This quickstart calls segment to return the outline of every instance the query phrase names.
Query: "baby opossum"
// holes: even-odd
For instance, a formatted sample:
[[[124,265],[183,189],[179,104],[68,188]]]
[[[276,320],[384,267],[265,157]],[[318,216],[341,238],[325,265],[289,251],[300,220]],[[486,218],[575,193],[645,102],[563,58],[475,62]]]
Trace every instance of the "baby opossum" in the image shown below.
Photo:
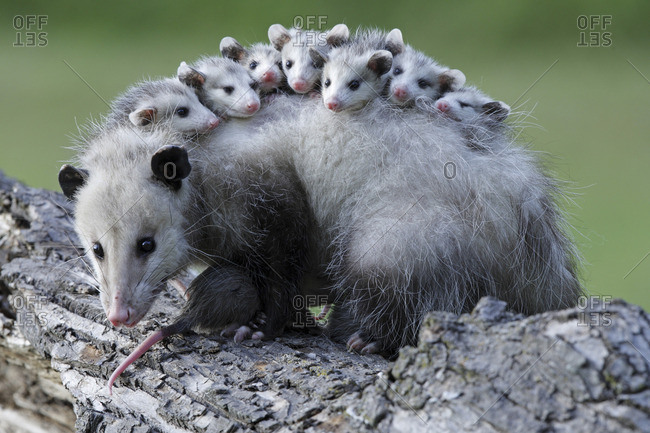
[[[159,124],[164,124],[183,134],[190,134],[204,133],[216,127],[219,122],[217,116],[204,106],[200,102],[192,88],[188,87],[177,79],[169,78],[155,81],[143,81],[132,86],[112,102],[111,110],[106,119],[107,128],[129,123],[139,127],[151,128]]]
[[[429,57],[407,45],[403,41],[400,29],[394,29],[386,36],[386,44],[393,54],[393,61],[390,75],[389,100],[398,105],[412,105],[417,97],[427,97],[433,100],[438,99],[447,92],[456,90],[462,87],[466,80],[465,76],[460,70],[447,68],[439,64]]]
[[[360,109],[374,98],[381,97],[384,93],[392,63],[392,52],[382,48],[385,40],[379,31],[370,31],[355,35],[354,39],[346,44],[333,48],[327,54],[312,47],[309,52],[314,63],[318,66],[323,68],[322,77],[322,96],[324,105],[329,109],[335,112]]]
[[[221,41],[220,46],[220,50],[223,56],[237,62],[246,68],[249,74],[258,85],[258,90],[261,95],[269,94],[283,87],[285,81],[285,77],[281,66],[282,57],[279,51],[269,44],[259,43],[254,44],[245,49],[238,41],[231,37],[224,37]]]
[[[282,67],[289,86],[297,93],[305,94],[318,86],[321,73],[320,66],[313,61],[310,55],[310,48],[318,48],[323,51],[341,44],[349,39],[349,29],[343,24],[338,24],[326,33],[310,30],[305,30],[293,28],[287,29],[278,23],[269,27],[268,36],[271,43],[281,54],[282,60]]]
[[[177,72],[179,80],[191,87],[195,88],[200,101],[218,115],[222,117],[249,117],[257,113],[260,107],[260,100],[256,90],[257,84],[249,75],[244,67],[228,58],[208,57],[199,60],[192,68],[185,62],[181,63]]]
[[[435,107],[446,116],[454,120],[462,122],[468,122],[473,121],[479,118],[496,122],[503,122],[508,116],[510,112],[510,107],[505,103],[501,101],[496,101],[477,89],[473,87],[468,86],[445,94],[442,98],[438,99],[435,103]]]

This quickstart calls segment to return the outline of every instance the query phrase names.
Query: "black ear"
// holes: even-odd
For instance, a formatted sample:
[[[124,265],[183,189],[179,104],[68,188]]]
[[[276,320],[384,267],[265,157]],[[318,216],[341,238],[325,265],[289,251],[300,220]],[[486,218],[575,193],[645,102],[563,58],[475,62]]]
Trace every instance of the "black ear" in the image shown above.
[[[178,79],[185,84],[191,87],[200,89],[205,82],[205,75],[193,68],[188,65],[183,61],[180,65],[177,71]]]
[[[243,60],[246,54],[246,51],[241,44],[238,43],[238,41],[231,37],[224,37],[220,43],[220,50],[223,56],[237,62]]]
[[[377,76],[381,76],[390,71],[392,64],[393,59],[392,55],[389,51],[385,50],[379,50],[374,53],[369,59],[367,64],[368,68],[374,72]]]
[[[58,176],[58,180],[61,188],[64,194],[68,199],[73,200],[75,194],[78,189],[83,186],[87,179],[89,174],[87,170],[75,168],[74,166],[66,164],[61,167]]]
[[[450,69],[445,71],[438,76],[439,90],[441,94],[458,90],[465,84],[466,78],[463,72],[457,69]]]
[[[336,24],[331,30],[327,32],[326,39],[326,44],[332,47],[337,47],[342,45],[346,43],[349,39],[350,35],[348,27],[344,24]]]
[[[500,122],[504,121],[508,116],[510,112],[510,107],[506,104],[500,101],[494,101],[482,105],[481,109],[484,114],[497,121]]]
[[[327,54],[321,52],[313,47],[310,47],[309,52],[312,61],[317,68],[322,68],[325,63],[329,60]]]
[[[174,190],[179,190],[182,184],[182,179],[186,178],[191,173],[191,166],[188,158],[188,154],[184,147],[169,145],[161,147],[152,157],[151,162],[151,167],[154,177],[164,182]]]

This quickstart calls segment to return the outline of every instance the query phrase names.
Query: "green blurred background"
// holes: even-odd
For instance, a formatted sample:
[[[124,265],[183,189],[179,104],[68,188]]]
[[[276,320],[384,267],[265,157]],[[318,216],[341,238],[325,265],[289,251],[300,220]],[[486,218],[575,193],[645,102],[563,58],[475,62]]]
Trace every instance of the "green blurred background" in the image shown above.
[[[463,70],[471,83],[520,110],[535,110],[519,140],[539,152],[557,177],[566,181],[570,200],[562,203],[574,228],[572,233],[584,258],[583,281],[590,294],[620,297],[650,309],[648,291],[650,276],[650,115],[650,25],[650,1],[525,2],[477,1],[452,2],[392,1],[377,0],[364,3],[335,0],[323,2],[291,1],[277,2],[241,1],[201,3],[164,0],[156,2],[13,2],[0,5],[0,82],[2,139],[0,143],[0,170],[33,186],[57,189],[56,174],[61,164],[71,158],[70,137],[88,117],[107,111],[102,98],[108,102],[133,82],[142,78],[173,75],[181,59],[190,61],[203,54],[217,54],[220,38],[230,35],[243,42],[265,41],[268,25],[278,22],[290,27],[296,18],[305,21],[317,16],[329,27],[342,21],[352,28],[360,25],[402,29],[406,41],[447,65]],[[44,28],[13,28],[26,15],[47,16]],[[45,32],[45,47],[15,47],[17,41],[27,44],[30,32]],[[612,17],[604,30],[600,22],[577,23],[580,16]]]

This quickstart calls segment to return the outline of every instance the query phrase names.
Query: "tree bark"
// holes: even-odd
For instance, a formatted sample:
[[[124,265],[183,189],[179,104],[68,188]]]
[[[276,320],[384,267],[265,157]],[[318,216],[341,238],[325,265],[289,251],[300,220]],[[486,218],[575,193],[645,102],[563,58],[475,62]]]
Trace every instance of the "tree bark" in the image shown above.
[[[29,188],[0,174],[0,415],[0,430],[29,431],[27,423],[45,425],[44,431],[121,432],[359,431],[540,432],[650,431],[650,330],[648,313],[622,301],[586,299],[580,307],[525,318],[508,312],[504,302],[485,297],[471,314],[458,316],[440,311],[429,314],[422,327],[418,346],[404,348],[394,363],[377,356],[359,356],[322,336],[290,332],[270,342],[249,341],[237,344],[219,337],[193,334],[172,337],[157,345],[124,372],[109,395],[106,382],[114,368],[150,333],[171,322],[184,300],[172,287],[160,296],[145,320],[133,329],[114,329],[105,318],[95,283],[76,243],[70,204],[59,193]]]

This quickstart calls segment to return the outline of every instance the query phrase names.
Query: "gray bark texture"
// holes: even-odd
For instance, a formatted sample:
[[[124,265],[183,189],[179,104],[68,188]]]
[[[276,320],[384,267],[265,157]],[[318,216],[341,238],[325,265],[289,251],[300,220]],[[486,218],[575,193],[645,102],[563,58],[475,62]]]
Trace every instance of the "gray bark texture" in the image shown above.
[[[393,363],[377,356],[359,356],[322,336],[291,332],[270,342],[248,341],[238,345],[217,336],[192,335],[174,336],[157,345],[124,372],[109,396],[106,381],[116,366],[149,334],[172,321],[184,300],[172,287],[160,296],[146,319],[133,329],[115,329],[106,320],[94,282],[77,248],[69,204],[60,193],[29,188],[0,174],[0,431],[160,432],[326,431],[437,432],[650,432],[650,316],[640,308],[621,301],[587,300],[577,308],[524,317],[509,313],[502,301],[484,297],[472,313],[459,316],[442,312],[431,313],[422,325],[418,347],[405,347]]]

